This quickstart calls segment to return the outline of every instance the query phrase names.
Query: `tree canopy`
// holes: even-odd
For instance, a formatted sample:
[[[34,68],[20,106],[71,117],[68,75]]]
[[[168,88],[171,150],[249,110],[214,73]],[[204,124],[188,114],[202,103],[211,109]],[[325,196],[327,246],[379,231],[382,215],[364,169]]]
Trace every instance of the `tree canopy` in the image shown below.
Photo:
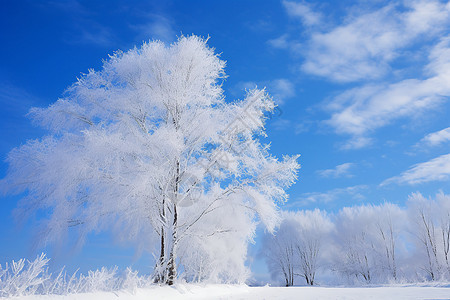
[[[278,222],[278,205],[287,199],[286,189],[295,181],[298,169],[297,156],[285,156],[280,160],[269,154],[269,146],[261,143],[259,137],[265,135],[264,122],[276,105],[265,90],[249,90],[244,100],[232,102],[225,100],[222,85],[225,63],[207,44],[207,40],[194,36],[180,38],[170,46],[158,41],[149,42],[126,52],[117,52],[104,62],[101,71],[90,70],[68,89],[61,98],[46,108],[32,108],[29,114],[35,123],[48,130],[48,134],[40,139],[32,140],[10,152],[8,173],[2,184],[9,192],[24,193],[19,209],[22,214],[44,210],[48,216],[39,235],[44,243],[58,239],[70,230],[77,231],[82,242],[90,231],[112,230],[122,241],[134,241],[155,256],[154,278],[156,282],[172,284],[181,268],[188,280],[242,281],[248,272],[244,265],[247,242],[253,238],[256,221],[261,221],[271,232]]]

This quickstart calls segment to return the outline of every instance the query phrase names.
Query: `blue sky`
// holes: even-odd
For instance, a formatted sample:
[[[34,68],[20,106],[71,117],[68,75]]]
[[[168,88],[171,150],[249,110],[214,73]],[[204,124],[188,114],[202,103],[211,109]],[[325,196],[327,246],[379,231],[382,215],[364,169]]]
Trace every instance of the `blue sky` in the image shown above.
[[[170,43],[183,33],[210,36],[209,45],[215,47],[227,64],[226,70],[228,78],[223,86],[228,100],[243,98],[245,88],[264,85],[279,105],[279,110],[267,124],[268,139],[275,155],[300,153],[302,167],[298,181],[290,190],[290,199],[284,209],[306,209],[319,208],[334,212],[345,206],[388,201],[403,205],[410,193],[418,191],[428,196],[440,190],[450,194],[450,3],[442,1],[241,1],[11,1],[0,3],[0,117],[0,178],[6,174],[7,165],[4,160],[11,149],[45,133],[32,125],[25,115],[32,106],[44,107],[55,101],[79,76],[90,68],[99,69],[103,58],[119,49],[126,50],[147,40],[158,39]],[[71,271],[80,266],[82,271],[109,264],[130,265],[144,271],[149,260],[135,258],[132,247],[114,246],[108,234],[93,234],[83,249],[68,253],[44,248],[55,257],[54,265],[66,264]],[[0,263],[22,257],[32,258],[38,251],[31,248],[33,223],[40,220],[25,221],[21,227],[14,222],[12,212],[17,203],[17,197],[2,196],[0,204]],[[257,259],[255,272],[264,272]],[[257,252],[256,246],[250,252]]]

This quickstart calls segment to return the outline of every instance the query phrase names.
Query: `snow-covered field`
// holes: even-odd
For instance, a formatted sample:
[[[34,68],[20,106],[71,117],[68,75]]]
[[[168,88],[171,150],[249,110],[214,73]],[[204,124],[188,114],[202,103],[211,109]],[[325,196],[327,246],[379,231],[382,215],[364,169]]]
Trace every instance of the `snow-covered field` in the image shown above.
[[[33,300],[37,299],[42,300],[102,300],[117,299],[121,300],[162,299],[168,300],[185,299],[247,299],[251,300],[274,299],[280,299],[284,300],[293,299],[380,299],[386,300],[389,299],[450,299],[450,287],[412,286],[367,287],[354,288],[350,287],[271,287],[267,286],[263,287],[250,287],[243,285],[178,285],[173,287],[158,287],[143,289],[139,289],[134,293],[122,291],[116,292],[106,292],[75,294],[63,296],[49,295],[15,297],[10,299]]]

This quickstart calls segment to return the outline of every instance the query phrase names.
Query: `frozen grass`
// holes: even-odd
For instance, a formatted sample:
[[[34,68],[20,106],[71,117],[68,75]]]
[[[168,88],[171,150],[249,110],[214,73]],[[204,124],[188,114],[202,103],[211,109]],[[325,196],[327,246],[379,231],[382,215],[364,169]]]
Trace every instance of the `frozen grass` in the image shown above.
[[[137,271],[133,271],[128,268],[123,273],[118,273],[118,267],[108,269],[103,267],[99,270],[89,271],[87,275],[75,273],[69,276],[63,269],[59,273],[54,275],[48,272],[47,264],[49,260],[43,253],[33,261],[22,259],[18,261],[12,261],[9,265],[7,262],[3,268],[0,264],[0,297],[8,297],[32,295],[62,295],[82,293],[90,293],[104,291],[110,292],[122,290],[133,292],[137,289],[149,286],[151,281],[147,276],[139,276]]]
[[[135,271],[128,269],[121,273],[115,268],[90,271],[85,275],[76,273],[69,276],[64,270],[52,276],[48,271],[47,264],[49,260],[43,253],[33,261],[27,261],[23,259],[15,261],[0,268],[0,297],[9,299],[38,300],[50,300],[131,299],[135,300],[146,299],[247,299],[251,300],[272,299],[386,299],[450,299],[450,285],[436,282],[430,283],[361,287],[264,287],[250,287],[245,285],[205,284],[188,284],[180,282],[171,287],[152,284],[151,278],[147,276],[141,276]]]

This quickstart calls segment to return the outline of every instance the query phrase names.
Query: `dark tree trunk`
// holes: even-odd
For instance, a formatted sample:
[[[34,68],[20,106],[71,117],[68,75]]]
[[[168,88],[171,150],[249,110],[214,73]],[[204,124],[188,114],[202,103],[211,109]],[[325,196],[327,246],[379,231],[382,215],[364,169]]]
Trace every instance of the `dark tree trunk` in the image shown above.
[[[156,266],[158,271],[157,270],[157,274],[155,274],[154,283],[165,283],[166,279],[165,276],[165,272],[160,271],[163,265],[164,267],[165,261],[165,233],[164,226],[161,226],[161,233],[160,231],[161,236],[160,251],[160,256],[159,261]],[[165,200],[163,199],[162,205],[161,218],[164,219],[165,217]]]
[[[174,213],[173,221],[172,242],[171,250],[169,255],[168,268],[168,275],[167,284],[169,285],[173,285],[174,281],[175,280],[177,275],[176,272],[176,260],[175,262],[176,256],[175,256],[177,237],[177,211],[176,204],[174,204],[173,207],[173,215]]]
[[[172,234],[172,240],[168,263],[167,268],[168,268],[168,272],[167,285],[173,285],[175,280],[177,276],[176,271],[177,273],[176,264],[176,252],[175,254],[177,243],[177,228],[178,224],[177,205],[177,196],[179,191],[180,169],[180,164],[177,160],[176,167],[176,173],[174,185],[174,190],[175,200],[173,204],[173,208],[172,215],[173,213]]]

